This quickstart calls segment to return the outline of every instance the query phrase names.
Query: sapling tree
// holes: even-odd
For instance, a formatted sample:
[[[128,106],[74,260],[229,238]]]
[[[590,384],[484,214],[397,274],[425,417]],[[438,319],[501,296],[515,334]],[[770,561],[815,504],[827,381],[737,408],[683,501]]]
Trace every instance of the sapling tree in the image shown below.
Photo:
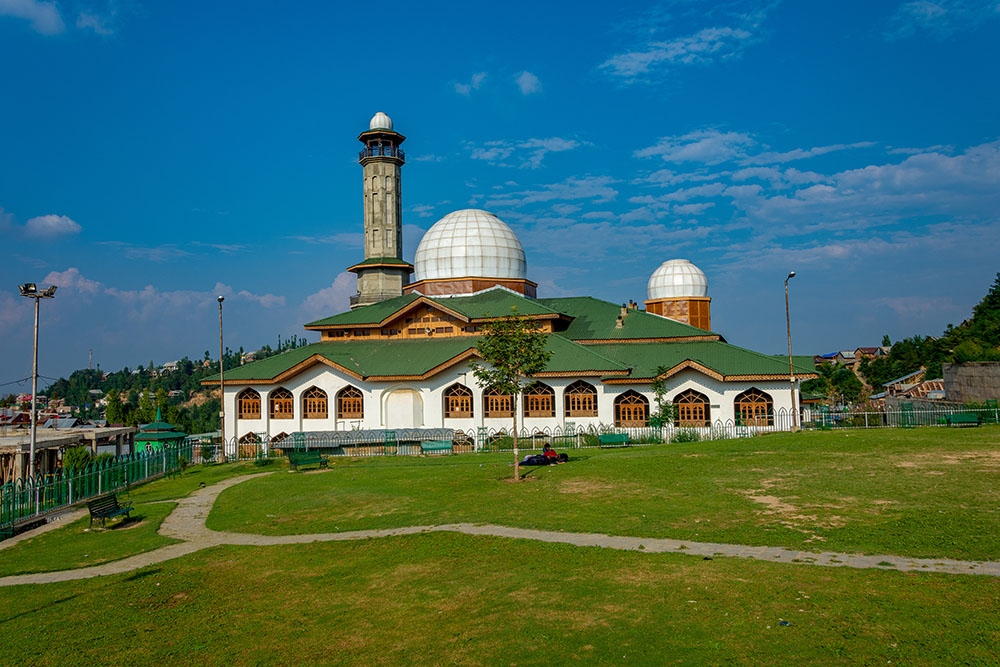
[[[654,396],[655,410],[650,417],[649,422],[652,427],[660,429],[673,422],[675,406],[666,397],[666,385],[664,377],[668,370],[665,366],[661,366],[656,369],[656,378],[652,385],[652,389]]]
[[[480,387],[511,396],[512,405],[515,481],[520,479],[517,417],[519,409],[519,400],[528,379],[545,368],[552,354],[546,344],[546,336],[530,318],[519,316],[515,307],[508,316],[485,323],[477,348],[483,363],[472,363],[473,372]]]

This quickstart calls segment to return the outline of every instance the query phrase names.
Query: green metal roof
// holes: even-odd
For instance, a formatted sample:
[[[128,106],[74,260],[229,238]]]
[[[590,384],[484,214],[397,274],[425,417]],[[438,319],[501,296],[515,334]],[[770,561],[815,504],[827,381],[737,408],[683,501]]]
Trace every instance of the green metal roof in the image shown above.
[[[717,334],[666,318],[634,309],[628,309],[621,330],[615,326],[621,310],[620,305],[590,297],[570,297],[538,299],[537,304],[570,315],[573,319],[567,330],[559,333],[573,340],[621,340],[651,338],[680,338],[696,336],[717,336]]]
[[[380,322],[400,309],[420,298],[420,294],[407,294],[377,303],[365,306],[306,324],[305,327],[318,326],[353,325],[374,324]]]
[[[512,314],[516,307],[517,315],[524,316],[549,315],[558,315],[563,314],[558,309],[554,309],[534,299],[527,298],[503,289],[491,289],[476,295],[432,299],[436,303],[460,312],[464,315],[472,319],[507,316]]]
[[[672,368],[688,360],[695,362],[724,376],[747,375],[788,375],[787,356],[783,363],[773,357],[748,350],[720,341],[694,341],[690,342],[660,343],[599,344],[586,346],[602,355],[633,368],[632,378],[654,378],[659,367]],[[801,374],[816,373],[811,369],[796,366],[796,372]]]
[[[358,266],[376,264],[391,264],[403,266],[412,266],[411,264],[402,259],[394,257],[372,257],[374,258],[369,258],[355,264],[354,266]]]
[[[168,431],[166,432],[145,432],[137,433],[134,437],[135,442],[180,440],[187,437],[185,433],[177,431]]]

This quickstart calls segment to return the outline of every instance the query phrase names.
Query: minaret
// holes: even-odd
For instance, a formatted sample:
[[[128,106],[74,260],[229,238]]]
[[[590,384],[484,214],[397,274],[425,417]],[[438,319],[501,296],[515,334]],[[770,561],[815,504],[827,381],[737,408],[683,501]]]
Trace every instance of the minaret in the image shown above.
[[[399,147],[406,137],[394,131],[391,119],[384,112],[378,112],[371,120],[369,130],[360,134],[358,138],[365,145],[358,157],[363,169],[364,220],[364,261],[347,269],[358,274],[358,294],[350,299],[351,308],[372,304],[402,295],[403,289],[409,282],[409,277],[414,267],[402,259],[401,180],[401,168],[405,161],[404,151]]]

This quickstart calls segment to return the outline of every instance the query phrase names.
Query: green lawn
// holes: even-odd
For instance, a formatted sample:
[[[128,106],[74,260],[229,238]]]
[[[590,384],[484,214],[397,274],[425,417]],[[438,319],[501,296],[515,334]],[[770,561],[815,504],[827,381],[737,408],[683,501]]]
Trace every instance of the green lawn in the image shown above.
[[[839,551],[990,560],[1000,559],[1000,427],[969,429],[934,428],[780,434],[748,439],[615,450],[574,450],[571,464],[531,470],[525,484],[508,483],[510,454],[465,455],[423,459],[403,458],[336,460],[329,471],[315,474],[275,474],[233,487],[222,494],[208,520],[212,529],[272,534],[308,533],[460,522],[494,523],[523,527]]]
[[[89,516],[62,527],[0,550],[0,576],[71,569],[95,565],[152,550],[177,541],[157,534],[158,527],[176,504],[167,501],[184,497],[203,484],[210,485],[229,477],[259,472],[263,470],[246,463],[189,467],[182,476],[167,480],[157,480],[134,488],[128,497],[134,504],[133,521],[122,524],[119,520],[108,522],[108,530],[89,530]]]
[[[98,664],[417,664],[665,664],[995,664],[1000,637],[1000,582],[997,578],[848,570],[731,559],[703,560],[676,554],[648,554],[452,534],[424,534],[401,538],[274,547],[220,547],[124,575],[57,584],[0,589],[0,654],[19,664],[55,665]]]

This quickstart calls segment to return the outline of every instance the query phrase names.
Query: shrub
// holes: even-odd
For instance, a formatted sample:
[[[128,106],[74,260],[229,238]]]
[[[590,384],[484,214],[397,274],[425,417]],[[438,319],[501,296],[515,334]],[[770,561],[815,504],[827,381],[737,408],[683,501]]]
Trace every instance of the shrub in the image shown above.
[[[68,448],[63,455],[63,468],[66,472],[83,470],[92,460],[92,455],[88,447],[82,446]]]
[[[182,471],[186,469],[186,467],[190,464],[187,458],[183,456],[179,456],[177,460],[180,468]]]
[[[692,429],[680,429],[675,432],[670,439],[670,442],[675,443],[680,443],[697,442],[701,440],[700,434],[696,431]]]
[[[214,455],[214,448],[209,445],[203,445],[201,448],[201,457],[203,463],[209,462],[213,459]]]
[[[115,459],[114,455],[108,452],[103,452],[98,454],[94,461],[96,463],[103,463],[106,461]]]

